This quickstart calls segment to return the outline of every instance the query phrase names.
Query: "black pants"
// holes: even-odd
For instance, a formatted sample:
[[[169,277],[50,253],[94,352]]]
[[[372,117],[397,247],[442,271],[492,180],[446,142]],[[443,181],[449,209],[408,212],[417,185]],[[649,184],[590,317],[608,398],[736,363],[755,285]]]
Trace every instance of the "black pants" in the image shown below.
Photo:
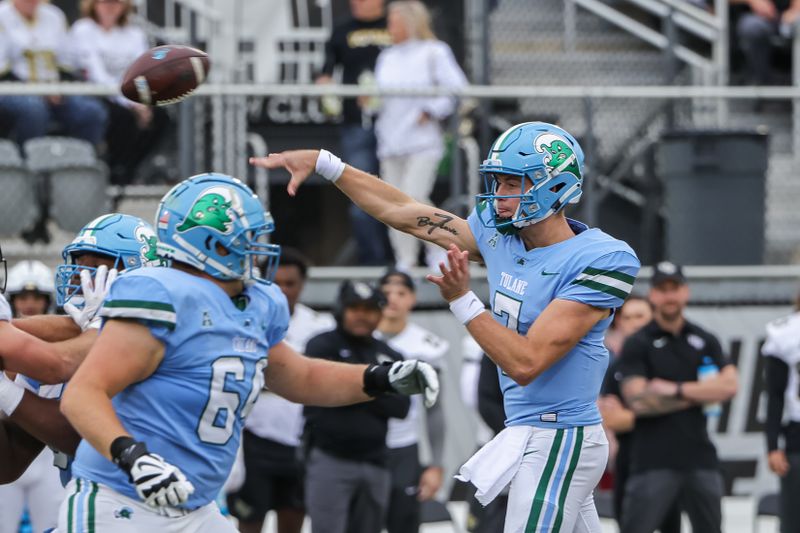
[[[139,128],[134,113],[130,109],[110,100],[105,100],[109,115],[109,122],[106,135],[107,149],[106,159],[110,170],[111,183],[117,185],[126,185],[133,181],[137,167],[159,142],[163,137],[169,124],[169,117],[164,109],[157,107],[151,108],[153,115],[150,124],[144,129]]]
[[[389,506],[387,515],[386,526],[388,533],[418,533],[420,524],[420,504],[417,499],[418,485],[421,473],[421,467],[418,457],[418,445],[412,445],[403,448],[389,449],[388,454],[388,466],[391,473],[391,489]]]
[[[800,453],[788,453],[787,457],[790,467],[789,471],[780,481],[780,533],[800,533]]]
[[[617,457],[616,468],[614,474],[614,490],[613,499],[615,516],[619,527],[622,528],[623,520],[623,506],[625,495],[626,486],[630,475],[630,451],[629,444],[621,445]],[[666,513],[658,529],[660,533],[680,533],[681,529],[681,511],[678,500],[675,500],[672,506]]]
[[[721,533],[721,499],[723,495],[723,484],[719,472],[715,470],[695,470],[683,471],[662,469],[643,472],[632,475],[626,484],[621,533],[652,533],[658,529],[676,501],[680,503],[681,508],[688,514],[693,531],[707,533]]]

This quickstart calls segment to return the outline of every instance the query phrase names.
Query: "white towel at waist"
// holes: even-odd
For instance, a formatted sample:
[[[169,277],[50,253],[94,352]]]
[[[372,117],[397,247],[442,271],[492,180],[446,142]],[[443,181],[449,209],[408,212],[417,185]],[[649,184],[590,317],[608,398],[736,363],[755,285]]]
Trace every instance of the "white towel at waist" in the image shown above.
[[[478,451],[460,468],[457,479],[470,482],[477,488],[476,499],[484,506],[488,505],[512,480],[519,469],[528,441],[531,437],[535,428],[531,426],[513,426],[504,429]]]

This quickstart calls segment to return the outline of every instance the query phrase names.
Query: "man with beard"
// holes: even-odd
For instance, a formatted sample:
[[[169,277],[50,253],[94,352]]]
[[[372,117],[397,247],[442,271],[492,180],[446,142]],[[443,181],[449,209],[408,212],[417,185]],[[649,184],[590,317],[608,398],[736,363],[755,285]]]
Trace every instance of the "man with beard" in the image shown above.
[[[309,451],[306,465],[305,502],[313,533],[379,533],[382,529],[390,496],[391,481],[386,440],[389,418],[405,418],[409,413],[410,399],[389,393],[367,404],[335,407],[306,406],[304,412],[306,419],[305,435]],[[309,340],[305,350],[308,356],[343,363],[381,365],[402,360],[402,356],[384,342],[372,337],[381,319],[386,300],[380,289],[363,283],[347,280],[341,285],[334,309],[337,326],[335,330],[321,334]]]
[[[675,502],[688,514],[693,531],[720,533],[723,487],[715,448],[708,435],[706,417],[715,415],[718,402],[728,401],[737,391],[737,370],[724,355],[717,337],[685,319],[684,310],[691,296],[681,267],[666,261],[655,266],[649,297],[655,313],[651,322],[629,338],[623,346],[619,370],[623,376],[622,393],[626,403],[636,413],[636,423],[632,434],[630,476],[626,485],[623,507],[622,533],[651,533],[657,529]]]

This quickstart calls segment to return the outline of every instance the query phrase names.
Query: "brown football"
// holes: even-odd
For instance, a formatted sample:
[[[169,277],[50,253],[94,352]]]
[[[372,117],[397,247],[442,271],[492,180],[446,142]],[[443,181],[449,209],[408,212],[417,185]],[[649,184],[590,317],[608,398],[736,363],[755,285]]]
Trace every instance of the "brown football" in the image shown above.
[[[132,101],[147,105],[167,105],[180,101],[192,93],[207,77],[210,67],[209,57],[205,52],[191,47],[179,45],[165,45],[150,49],[135,60],[126,71],[121,87],[122,94]]]

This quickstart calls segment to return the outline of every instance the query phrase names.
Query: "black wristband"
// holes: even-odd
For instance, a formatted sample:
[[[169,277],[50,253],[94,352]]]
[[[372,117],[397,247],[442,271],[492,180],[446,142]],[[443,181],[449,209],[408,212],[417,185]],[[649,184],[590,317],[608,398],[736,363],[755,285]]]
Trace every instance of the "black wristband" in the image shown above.
[[[365,371],[363,377],[363,391],[368,395],[374,397],[393,391],[389,379],[389,372],[392,364],[388,362],[380,365],[374,364],[368,366]]]
[[[675,394],[675,398],[679,399],[683,399],[683,382],[677,382],[677,386]]]
[[[113,462],[119,466],[123,470],[129,474],[134,463],[139,457],[148,453],[145,443],[137,441],[129,436],[120,436],[113,441],[110,447],[110,451]]]

